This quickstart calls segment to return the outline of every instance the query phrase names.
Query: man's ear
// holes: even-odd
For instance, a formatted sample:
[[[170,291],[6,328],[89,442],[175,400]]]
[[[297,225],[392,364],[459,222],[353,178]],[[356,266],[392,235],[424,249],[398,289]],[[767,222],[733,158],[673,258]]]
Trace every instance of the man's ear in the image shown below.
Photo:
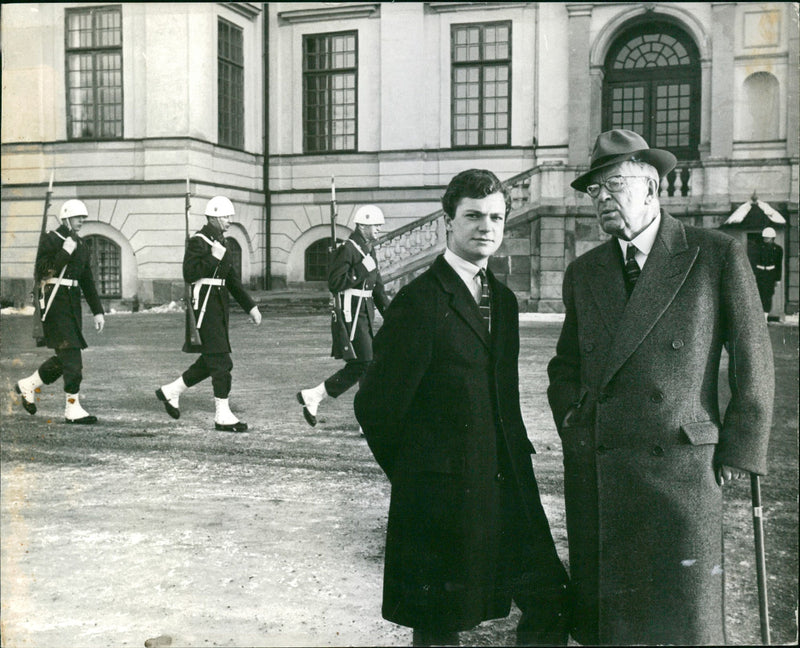
[[[446,214],[444,215],[444,219],[445,227],[446,231],[451,231],[452,227],[451,226],[452,220],[453,219]]]
[[[648,203],[652,201],[653,199],[657,199],[659,194],[659,186],[660,180],[657,181],[653,178],[648,178],[647,183],[648,187],[648,191],[645,202]]]

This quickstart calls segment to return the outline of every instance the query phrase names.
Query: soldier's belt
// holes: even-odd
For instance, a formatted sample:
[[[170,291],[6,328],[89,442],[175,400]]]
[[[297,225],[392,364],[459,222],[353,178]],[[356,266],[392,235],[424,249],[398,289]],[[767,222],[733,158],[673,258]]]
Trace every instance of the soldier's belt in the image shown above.
[[[44,282],[45,285],[53,285],[58,284],[65,287],[74,287],[78,286],[78,280],[63,278],[59,279],[54,277],[46,279]]]
[[[351,297],[360,297],[364,299],[372,298],[372,290],[360,289],[352,288],[354,289],[347,289],[342,292],[343,300],[342,298],[343,306],[342,310],[346,322],[350,322],[353,318],[351,310]]]
[[[196,311],[199,305],[200,291],[202,286],[206,285],[210,287],[215,286],[225,286],[225,279],[221,278],[202,278],[192,284],[193,288],[193,307]]]
[[[775,269],[775,265],[764,266],[762,265],[757,265],[756,268],[760,270],[773,270]]]

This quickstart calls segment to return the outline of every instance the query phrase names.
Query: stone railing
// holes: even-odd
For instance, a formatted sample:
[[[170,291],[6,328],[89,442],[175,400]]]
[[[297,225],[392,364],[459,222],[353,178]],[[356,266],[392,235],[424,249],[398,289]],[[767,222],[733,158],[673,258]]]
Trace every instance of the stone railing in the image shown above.
[[[381,237],[377,242],[377,255],[381,273],[385,283],[392,282],[405,275],[412,274],[430,264],[433,258],[446,248],[446,232],[444,224],[444,212],[440,209],[390,232]],[[502,184],[509,189],[512,201],[512,210],[508,218],[530,207],[530,187],[531,177],[537,169],[533,168],[505,180]]]
[[[692,180],[693,180],[692,173],[695,167],[699,167],[699,162],[679,161],[676,167],[666,177],[666,182],[661,185],[660,192],[661,197],[679,198],[692,196],[693,194],[698,195],[699,191],[693,191]]]

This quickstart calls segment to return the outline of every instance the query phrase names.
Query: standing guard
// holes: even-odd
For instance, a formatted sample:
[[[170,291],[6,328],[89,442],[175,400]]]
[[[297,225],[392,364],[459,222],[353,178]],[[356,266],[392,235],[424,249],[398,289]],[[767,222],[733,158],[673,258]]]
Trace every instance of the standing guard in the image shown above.
[[[782,273],[783,249],[775,243],[776,231],[771,227],[765,227],[762,232],[762,239],[754,253],[754,257],[751,261],[765,318],[768,321],[772,305],[773,297],[776,283],[781,281]]]
[[[88,214],[87,206],[80,200],[70,199],[63,204],[58,214],[59,228],[41,237],[35,265],[36,297],[39,301],[44,336],[48,347],[55,350],[55,355],[48,359],[32,375],[17,382],[14,390],[20,395],[24,409],[31,415],[37,412],[36,395],[42,385],[49,385],[63,376],[66,395],[65,418],[69,424],[95,424],[98,418],[84,410],[80,403],[79,395],[82,378],[82,350],[88,347],[82,333],[81,292],[85,297],[93,314],[96,331],[102,332],[104,325],[104,311],[93,279],[88,248],[78,234]]]
[[[364,205],[357,210],[354,219],[356,230],[345,242],[336,249],[328,274],[328,285],[337,305],[334,311],[336,317],[341,317],[345,326],[334,326],[331,356],[338,359],[345,359],[345,366],[316,387],[297,392],[296,397],[303,408],[303,415],[309,425],[316,426],[318,406],[326,396],[336,398],[360,381],[372,359],[372,341],[374,334],[374,310],[376,306],[382,315],[389,303],[377,265],[373,247],[385,219],[381,209],[374,205]]]
[[[201,353],[200,357],[176,380],[157,389],[155,393],[171,417],[176,419],[180,418],[179,397],[187,389],[211,376],[215,402],[215,430],[231,432],[245,432],[248,426],[231,412],[228,399],[232,383],[231,372],[233,365],[230,355],[228,297],[229,292],[257,327],[262,321],[258,307],[243,287],[237,270],[231,264],[224,236],[235,213],[232,202],[225,196],[216,196],[209,200],[205,209],[206,225],[189,240],[183,263],[183,279],[192,285],[192,308],[200,338],[200,345],[192,344],[192,332],[188,330],[191,319],[187,317],[186,339],[182,351],[189,353]]]

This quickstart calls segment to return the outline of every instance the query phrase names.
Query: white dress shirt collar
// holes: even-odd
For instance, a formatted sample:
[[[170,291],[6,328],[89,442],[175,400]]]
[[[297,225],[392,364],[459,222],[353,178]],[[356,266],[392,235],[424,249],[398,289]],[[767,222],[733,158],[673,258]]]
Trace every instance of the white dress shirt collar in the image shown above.
[[[448,248],[446,248],[444,254],[444,259],[455,271],[465,284],[478,303],[480,300],[480,282],[476,280],[476,276],[479,271],[486,268],[488,264],[488,259],[485,259],[481,265],[477,265],[470,262],[457,255]]]
[[[646,261],[651,252],[658,233],[661,218],[659,212],[654,220],[641,232],[633,239],[629,242],[621,239],[617,239],[622,251],[623,259],[625,259],[628,245],[633,244],[637,250],[635,258],[640,268],[643,268]]]

